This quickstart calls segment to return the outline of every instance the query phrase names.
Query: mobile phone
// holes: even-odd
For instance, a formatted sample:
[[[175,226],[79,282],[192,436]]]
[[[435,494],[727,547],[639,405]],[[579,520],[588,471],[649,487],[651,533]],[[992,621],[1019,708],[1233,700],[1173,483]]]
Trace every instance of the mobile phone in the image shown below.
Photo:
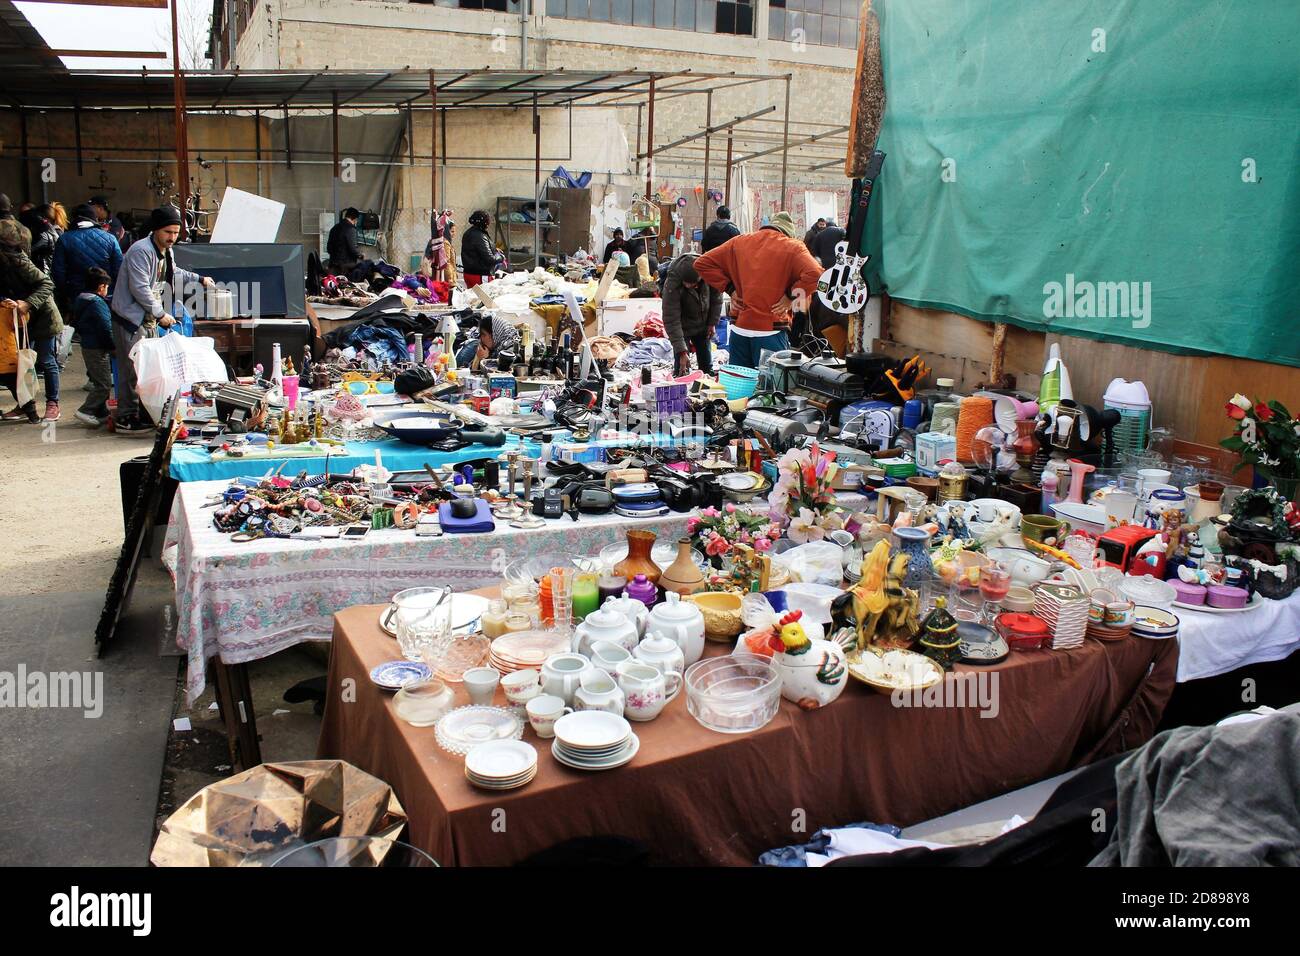
[[[349,525],[343,532],[342,536],[345,538],[364,538],[369,532],[371,527],[364,525]]]

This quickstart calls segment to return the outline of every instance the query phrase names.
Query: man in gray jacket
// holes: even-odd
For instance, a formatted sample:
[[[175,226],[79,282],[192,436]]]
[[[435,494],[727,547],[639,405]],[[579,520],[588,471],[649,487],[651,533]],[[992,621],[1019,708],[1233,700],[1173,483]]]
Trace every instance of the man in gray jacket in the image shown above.
[[[150,234],[132,244],[124,256],[116,281],[111,305],[114,345],[118,363],[117,409],[114,418],[114,433],[123,436],[149,435],[153,429],[141,420],[135,367],[129,357],[131,348],[143,338],[156,337],[158,328],[170,328],[176,321],[174,314],[187,297],[197,294],[199,285],[212,287],[215,281],[175,266],[172,248],[180,234],[181,215],[177,207],[165,206],[153,210],[149,222]]]
[[[690,372],[689,346],[694,348],[700,370],[707,374],[712,374],[711,338],[720,316],[722,294],[702,281],[693,266],[697,255],[688,253],[678,256],[672,263],[666,273],[662,295],[664,329],[673,347],[675,368],[674,375],[684,375]]]

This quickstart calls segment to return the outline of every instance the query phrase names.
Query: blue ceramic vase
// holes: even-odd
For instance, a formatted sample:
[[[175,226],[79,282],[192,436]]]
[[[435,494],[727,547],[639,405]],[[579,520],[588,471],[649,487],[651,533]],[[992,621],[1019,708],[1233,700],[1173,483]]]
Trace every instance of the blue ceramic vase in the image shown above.
[[[907,572],[903,582],[905,587],[916,590],[929,583],[933,574],[933,569],[929,553],[930,549],[931,533],[923,529],[911,527],[900,527],[893,530],[897,549],[909,555],[910,559]]]

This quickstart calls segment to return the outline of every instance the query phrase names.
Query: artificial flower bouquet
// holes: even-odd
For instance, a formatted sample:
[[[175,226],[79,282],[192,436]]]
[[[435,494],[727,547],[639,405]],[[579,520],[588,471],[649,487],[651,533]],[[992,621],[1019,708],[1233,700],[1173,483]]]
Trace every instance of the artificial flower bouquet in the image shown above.
[[[761,553],[770,551],[774,541],[782,536],[782,526],[772,521],[768,515],[748,512],[737,508],[734,504],[728,504],[721,510],[709,507],[702,510],[699,516],[690,518],[687,523],[687,531],[696,546],[708,556],[715,567],[721,567],[723,558],[730,555],[737,544],[746,545]]]
[[[1275,400],[1255,403],[1238,393],[1226,405],[1227,416],[1237,424],[1233,435],[1220,441],[1222,447],[1241,454],[1242,466],[1253,465],[1257,474],[1278,487],[1286,498],[1294,497],[1300,474],[1300,424],[1282,404]]]

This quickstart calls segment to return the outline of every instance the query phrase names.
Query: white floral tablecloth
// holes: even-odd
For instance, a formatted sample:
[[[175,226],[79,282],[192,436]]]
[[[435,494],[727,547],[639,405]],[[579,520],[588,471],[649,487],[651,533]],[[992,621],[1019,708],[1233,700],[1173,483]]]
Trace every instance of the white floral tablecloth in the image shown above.
[[[176,584],[177,644],[188,656],[186,687],[190,703],[204,690],[206,662],[215,655],[228,665],[258,660],[305,641],[326,641],[331,639],[334,613],[354,605],[386,603],[396,591],[413,586],[452,585],[458,592],[498,584],[507,564],[519,557],[547,554],[592,555],[623,538],[630,527],[646,528],[669,540],[684,535],[688,513],[648,519],[585,515],[576,523],[566,516],[534,531],[503,527],[492,533],[416,538],[414,532],[391,529],[370,532],[364,539],[352,541],[302,541],[266,539],[236,544],[212,527],[212,509],[202,507],[206,500],[229,486],[227,481],[181,483],[173,502],[162,557]]]

